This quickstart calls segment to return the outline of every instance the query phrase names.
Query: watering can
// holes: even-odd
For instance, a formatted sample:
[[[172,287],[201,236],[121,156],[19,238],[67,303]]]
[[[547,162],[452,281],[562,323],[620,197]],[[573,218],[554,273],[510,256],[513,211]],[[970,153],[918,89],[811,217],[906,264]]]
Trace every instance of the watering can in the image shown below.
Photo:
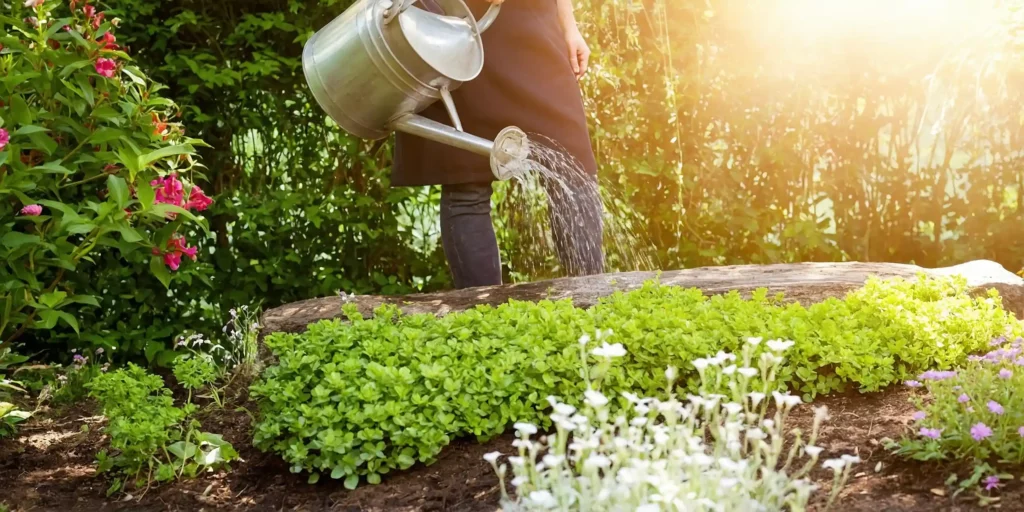
[[[525,170],[528,151],[527,135],[517,127],[506,127],[493,142],[464,132],[450,92],[464,83],[476,78],[483,69],[484,53],[481,36],[491,25],[499,13],[500,5],[494,4],[478,21],[463,0],[434,0],[443,15],[413,5],[418,0],[359,0],[311,38],[303,50],[303,68],[309,86],[318,104],[347,132],[365,139],[378,140],[400,131],[489,157],[492,172],[499,181],[509,179]],[[417,115],[438,100],[443,102],[454,126],[449,126]]]

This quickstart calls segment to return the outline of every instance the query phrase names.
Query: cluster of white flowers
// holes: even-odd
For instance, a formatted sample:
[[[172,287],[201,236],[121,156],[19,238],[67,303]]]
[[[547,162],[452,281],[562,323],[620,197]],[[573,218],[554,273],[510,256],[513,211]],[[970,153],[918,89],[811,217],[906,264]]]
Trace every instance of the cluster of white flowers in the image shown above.
[[[802,399],[777,389],[774,375],[792,342],[770,341],[766,345],[769,350],[754,358],[761,339],[753,338],[745,345],[739,366],[735,355],[722,352],[693,362],[701,376],[701,392],[681,400],[671,394],[664,400],[623,393],[631,408],[622,414],[613,413],[609,399],[588,382],[581,410],[549,396],[556,433],[534,441],[538,428],[531,424],[516,424],[518,454],[508,458],[508,464],[499,464],[500,454],[496,452],[484,456],[501,478],[506,511],[569,510],[608,511],[761,511],[804,510],[815,487],[806,477],[818,462],[823,449],[815,445],[821,423],[827,419],[827,409],[817,408],[812,429],[806,441],[797,429],[788,436],[785,425],[789,413]],[[825,461],[823,466],[834,470],[833,500],[848,477],[852,465],[860,460],[853,455]],[[602,344],[589,353],[605,360],[626,354],[621,345],[603,342],[607,332],[598,339]],[[505,490],[505,479],[510,467],[517,498],[513,501]],[[665,372],[670,385],[678,374],[672,367]],[[772,400],[775,407],[771,418],[767,414]],[[586,336],[580,343],[584,347],[592,341]]]

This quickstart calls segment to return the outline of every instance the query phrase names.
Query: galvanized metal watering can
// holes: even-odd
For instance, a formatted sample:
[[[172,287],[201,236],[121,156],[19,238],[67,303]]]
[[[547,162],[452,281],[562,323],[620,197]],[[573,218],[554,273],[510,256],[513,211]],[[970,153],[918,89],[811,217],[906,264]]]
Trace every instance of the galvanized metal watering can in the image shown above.
[[[402,131],[489,157],[493,174],[500,180],[511,178],[526,168],[527,134],[515,127],[507,127],[493,142],[464,132],[450,92],[464,83],[477,77],[483,68],[484,54],[481,35],[499,15],[500,5],[494,4],[478,22],[463,0],[435,0],[444,13],[439,14],[414,6],[417,0],[359,0],[341,15],[313,36],[304,47],[303,62],[306,79],[319,105],[346,131],[361,138],[376,140],[386,137],[394,131]],[[455,128],[416,115],[439,100],[443,101]]]

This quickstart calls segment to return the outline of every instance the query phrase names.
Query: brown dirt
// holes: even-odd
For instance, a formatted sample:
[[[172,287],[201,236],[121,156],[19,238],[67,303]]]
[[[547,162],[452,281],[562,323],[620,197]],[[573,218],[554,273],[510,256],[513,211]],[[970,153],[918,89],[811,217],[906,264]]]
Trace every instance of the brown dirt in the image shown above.
[[[5,489],[0,501],[17,511],[177,510],[426,511],[487,512],[497,511],[497,481],[482,454],[496,450],[511,452],[510,436],[482,444],[469,440],[454,442],[433,466],[416,468],[390,476],[382,484],[346,491],[339,482],[326,480],[316,485],[307,485],[305,476],[289,474],[287,466],[275,456],[262,454],[249,446],[250,416],[244,411],[218,411],[204,420],[205,430],[224,433],[245,459],[228,471],[154,488],[143,495],[123,496],[118,500],[104,498],[107,480],[94,474],[93,455],[103,445],[102,422],[91,404],[83,403],[63,412],[45,411],[22,428],[17,438],[0,441],[0,481]],[[925,512],[977,510],[982,508],[972,495],[953,498],[943,483],[954,468],[908,462],[887,453],[881,445],[882,439],[899,437],[913,413],[904,391],[883,394],[835,396],[817,402],[829,406],[832,415],[818,444],[834,455],[856,452],[864,459],[834,510],[874,512]],[[1014,482],[1004,488],[993,505],[1003,510],[1024,510],[1024,485]],[[807,426],[813,413],[809,406],[794,417],[796,424]],[[828,474],[816,475],[827,480]]]

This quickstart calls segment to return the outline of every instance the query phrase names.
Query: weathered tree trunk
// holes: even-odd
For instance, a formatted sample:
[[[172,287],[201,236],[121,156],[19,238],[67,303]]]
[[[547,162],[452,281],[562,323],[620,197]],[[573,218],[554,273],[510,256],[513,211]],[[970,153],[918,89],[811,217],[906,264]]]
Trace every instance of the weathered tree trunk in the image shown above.
[[[938,269],[925,269],[912,265],[877,263],[811,263],[758,266],[732,266],[691,269],[659,273],[637,272],[564,279],[522,284],[396,297],[364,296],[331,297],[309,300],[279,307],[266,312],[263,319],[264,334],[276,332],[303,332],[309,324],[322,320],[341,317],[343,304],[354,303],[366,317],[382,304],[396,304],[407,314],[424,313],[442,315],[471,308],[478,305],[499,305],[511,299],[525,301],[572,299],[576,306],[585,308],[596,304],[598,300],[615,292],[636,289],[648,280],[659,279],[661,284],[700,289],[709,295],[722,294],[733,290],[746,294],[761,288],[784,293],[787,299],[807,305],[832,297],[841,297],[864,284],[869,277],[890,278],[914,278],[920,273],[935,276],[962,275],[977,294],[995,288],[1003,296],[1004,308],[1024,319],[1024,280],[992,261],[977,261],[953,267]]]

